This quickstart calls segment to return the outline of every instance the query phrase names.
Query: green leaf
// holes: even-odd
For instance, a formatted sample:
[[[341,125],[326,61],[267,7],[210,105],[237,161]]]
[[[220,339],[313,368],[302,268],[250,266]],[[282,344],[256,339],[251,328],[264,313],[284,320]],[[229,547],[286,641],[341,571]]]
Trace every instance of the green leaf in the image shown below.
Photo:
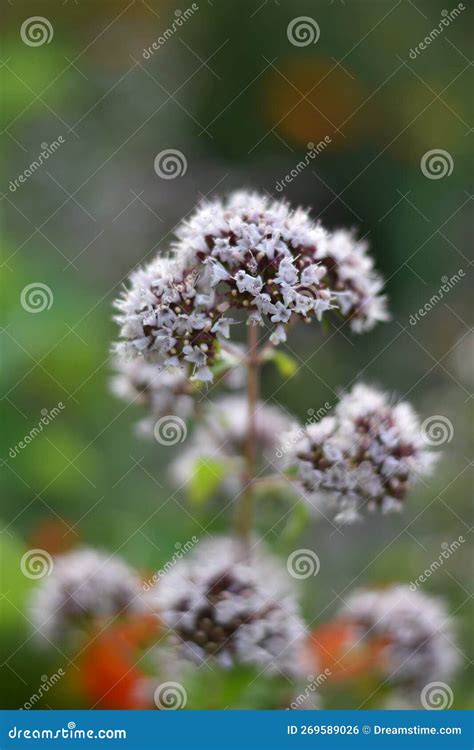
[[[268,675],[255,667],[244,665],[235,665],[229,668],[222,668],[211,659],[206,661],[206,670],[189,670],[182,677],[188,698],[186,708],[190,710],[200,710],[211,709],[215,710],[236,709],[250,709],[255,710],[269,708],[282,708],[288,704],[288,681],[280,675]]]
[[[310,519],[309,509],[304,502],[298,502],[289,516],[280,535],[281,540],[287,543],[294,542],[301,534],[306,527]]]
[[[297,362],[288,354],[278,349],[271,349],[267,357],[268,361],[273,361],[282,377],[290,377],[295,374],[298,368]]]
[[[230,469],[229,463],[212,457],[202,456],[195,462],[192,475],[188,485],[188,490],[191,501],[196,505],[200,505],[209,500],[213,493],[219,486],[224,478],[228,473]]]
[[[1,574],[0,597],[0,620],[3,628],[14,627],[21,630],[26,623],[24,614],[27,598],[36,581],[22,573],[22,562],[23,556],[27,551],[21,541],[10,533],[2,535],[0,546]]]

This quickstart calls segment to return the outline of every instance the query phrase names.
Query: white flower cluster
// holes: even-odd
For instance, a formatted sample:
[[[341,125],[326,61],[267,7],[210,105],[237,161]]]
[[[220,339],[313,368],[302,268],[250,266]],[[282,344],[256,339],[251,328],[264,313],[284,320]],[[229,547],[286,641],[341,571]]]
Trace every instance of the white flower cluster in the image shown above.
[[[298,480],[309,503],[317,508],[321,502],[336,510],[335,521],[350,522],[357,519],[363,510],[389,512],[401,509],[403,501],[409,489],[420,475],[428,473],[436,457],[427,451],[422,437],[418,418],[410,405],[404,402],[391,406],[387,395],[360,383],[341,399],[335,410],[335,416],[324,417],[321,421],[308,427],[303,437],[294,447],[293,459],[296,463]]]
[[[276,344],[286,339],[286,327],[292,319],[319,320],[330,309],[337,309],[355,332],[367,331],[379,320],[387,319],[384,297],[380,296],[382,280],[375,272],[365,243],[359,243],[349,232],[328,233],[302,209],[291,210],[285,202],[271,201],[260,195],[243,191],[232,194],[227,202],[216,201],[202,204],[190,219],[178,228],[172,258],[157,257],[151,264],[131,274],[130,287],[116,304],[123,342],[118,350],[142,356],[162,367],[186,367],[196,380],[208,381],[213,379],[212,367],[216,361],[222,340],[229,337],[229,326],[236,322],[225,314],[230,310],[246,310],[248,324],[269,324],[271,341]]]
[[[113,618],[122,614],[136,613],[143,610],[145,603],[141,597],[142,589],[138,576],[121,560],[89,548],[82,548],[55,558],[53,570],[50,576],[42,579],[40,586],[35,590],[31,602],[31,616],[36,629],[47,638],[62,638],[83,625],[90,619]]]
[[[341,229],[329,235],[325,249],[325,254],[319,262],[328,270],[324,281],[335,294],[335,304],[339,309],[344,318],[348,318],[352,330],[358,334],[370,330],[378,322],[389,320],[385,296],[380,294],[383,288],[383,279],[374,269],[374,263],[372,257],[367,253],[368,247],[366,242],[358,241],[351,232]]]
[[[275,343],[286,339],[285,326],[294,315],[308,321],[313,317],[321,320],[323,313],[332,308],[338,308],[343,316],[350,319],[352,329],[359,332],[370,329],[378,320],[387,320],[384,298],[378,296],[383,283],[373,269],[373,261],[367,254],[367,244],[357,242],[350,233],[341,230],[331,234],[311,220],[307,212],[301,209],[292,211],[285,202],[271,201],[257,193],[235,192],[225,203],[218,200],[203,204],[178,231],[179,242],[175,247],[177,255],[188,268],[202,262],[208,270],[211,286],[227,289],[226,295],[233,307],[246,308],[250,311],[250,321],[262,324],[264,320],[274,324],[272,339]]]
[[[217,200],[200,206],[192,217],[177,231],[179,242],[175,247],[177,256],[187,268],[204,263],[211,288],[220,288],[233,307],[246,308],[250,314],[250,322],[263,324],[264,319],[273,324],[272,340],[276,343],[286,340],[285,327],[294,313],[308,320],[313,314],[320,320],[323,313],[331,307],[331,293],[321,282],[327,270],[318,264],[316,257],[318,250],[326,242],[326,232],[310,220],[308,214],[302,210],[291,211],[284,202],[271,202],[261,195],[236,192],[226,204]]]
[[[130,287],[115,304],[119,312],[116,318],[121,327],[121,336],[125,341],[116,347],[120,355],[141,355],[149,362],[154,362],[158,369],[186,367],[188,373],[196,380],[207,381],[214,379],[210,369],[216,358],[219,337],[229,337],[229,325],[234,321],[222,318],[223,306],[216,303],[216,296],[212,290],[202,291],[197,270],[188,270],[172,258],[158,257],[147,266],[132,273]]]
[[[235,395],[222,397],[214,402],[206,403],[206,407],[202,414],[202,422],[195,430],[187,448],[181,452],[170,467],[172,481],[179,486],[184,485],[191,477],[199,459],[208,459],[228,462],[232,470],[224,482],[225,489],[232,494],[239,491],[245,439],[248,431],[248,406],[244,396]],[[271,471],[276,460],[276,452],[281,436],[291,428],[292,420],[278,407],[258,402],[254,414],[255,430],[254,439],[259,471],[264,471],[267,465]]]
[[[224,667],[240,664],[251,664],[270,673],[280,672],[291,674],[295,671],[304,630],[295,602],[286,587],[286,581],[275,561],[262,551],[253,552],[250,560],[241,561],[237,542],[228,538],[221,538],[200,546],[189,560],[182,561],[161,580],[156,592],[156,602],[159,616],[172,633],[171,638],[180,656],[200,664],[209,657]]]
[[[356,626],[356,639],[378,639],[384,644],[381,658],[379,662],[388,679],[393,683],[402,683],[408,686],[422,686],[433,680],[445,680],[451,677],[459,662],[458,650],[455,646],[453,628],[443,603],[436,598],[402,585],[392,585],[386,588],[357,590],[349,596],[341,612],[341,616]]]

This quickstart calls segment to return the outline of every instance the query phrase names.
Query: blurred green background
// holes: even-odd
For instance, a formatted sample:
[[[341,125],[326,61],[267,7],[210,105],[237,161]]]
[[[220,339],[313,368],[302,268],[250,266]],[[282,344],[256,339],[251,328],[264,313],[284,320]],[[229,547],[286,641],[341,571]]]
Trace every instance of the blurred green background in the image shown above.
[[[455,428],[433,479],[412,492],[403,515],[369,521],[336,534],[328,523],[308,527],[302,536],[291,540],[279,506],[259,510],[259,530],[282,556],[298,545],[317,550],[322,572],[301,587],[306,622],[320,624],[337,610],[345,593],[359,584],[414,580],[440,554],[441,544],[470,534],[469,434],[472,384],[472,354],[469,240],[472,236],[469,71],[471,7],[413,60],[409,52],[439,23],[445,2],[418,0],[295,2],[206,0],[148,60],[142,54],[187,8],[156,0],[53,2],[27,0],[4,6],[2,67],[4,156],[2,167],[3,248],[3,434],[2,575],[3,707],[20,707],[36,689],[41,677],[66,663],[61,652],[38,650],[24,604],[33,584],[20,573],[19,561],[26,548],[86,543],[117,553],[143,572],[157,570],[174,554],[175,543],[229,528],[230,513],[219,514],[219,496],[196,508],[169,486],[165,471],[179,449],[139,440],[132,431],[140,410],[121,403],[109,394],[110,346],[116,335],[111,306],[131,268],[170,244],[173,228],[204,195],[224,194],[238,187],[254,188],[305,206],[328,227],[351,226],[369,241],[378,267],[387,279],[392,321],[361,337],[307,325],[295,330],[288,344],[299,368],[293,378],[283,378],[270,366],[263,373],[262,395],[304,420],[309,407],[316,411],[359,377],[407,397],[423,416],[443,415]],[[471,624],[469,613],[471,553],[465,543],[422,588],[444,598],[455,619],[463,664],[454,687],[455,709],[468,707]],[[163,149],[177,149],[186,157],[186,173],[164,181],[154,172],[154,158]],[[297,16],[312,16],[320,27],[318,42],[300,47],[290,43],[286,27]],[[49,42],[35,47],[22,42],[20,26],[31,16],[46,16],[55,32]],[[36,315],[20,304],[23,288],[38,281],[50,287],[53,305]],[[452,158],[452,174],[429,180],[419,166],[424,153],[440,148]],[[328,136],[332,142],[281,193],[276,187],[314,144]],[[12,458],[9,451],[60,401],[66,407],[31,444]],[[416,326],[409,320],[460,268],[466,274]],[[51,157],[14,191],[10,186],[47,145],[60,138],[64,141]],[[47,696],[42,707],[77,706],[76,697],[59,688]]]

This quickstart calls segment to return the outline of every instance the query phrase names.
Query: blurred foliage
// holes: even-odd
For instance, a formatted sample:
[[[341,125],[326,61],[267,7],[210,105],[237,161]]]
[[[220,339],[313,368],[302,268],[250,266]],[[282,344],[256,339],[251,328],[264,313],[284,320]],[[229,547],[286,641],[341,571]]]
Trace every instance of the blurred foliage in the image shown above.
[[[20,707],[39,686],[41,675],[51,675],[70,658],[55,649],[41,651],[31,632],[26,600],[32,585],[18,570],[22,552],[33,545],[48,548],[50,536],[42,537],[44,522],[56,521],[65,528],[54,537],[54,552],[81,542],[116,551],[145,574],[161,567],[173,554],[176,543],[228,529],[232,512],[218,513],[224,499],[207,475],[192,506],[169,486],[166,469],[178,450],[137,439],[132,429],[140,414],[109,395],[110,343],[116,335],[111,304],[130,268],[170,242],[170,230],[203,196],[247,185],[276,194],[274,186],[304,157],[308,144],[330,135],[333,142],[282,194],[291,202],[310,206],[325,224],[354,226],[370,240],[378,265],[387,278],[393,321],[360,338],[313,326],[296,328],[288,344],[264,370],[262,394],[303,420],[358,376],[408,397],[423,414],[446,414],[456,429],[432,480],[411,495],[404,514],[336,532],[326,523],[307,525],[304,510],[284,514],[285,501],[273,493],[261,499],[258,510],[259,530],[283,556],[296,545],[318,550],[322,572],[301,586],[307,623],[328,620],[352,586],[368,583],[413,580],[438,556],[441,543],[469,533],[469,429],[472,405],[465,362],[470,353],[467,335],[471,299],[465,279],[414,328],[408,319],[439,289],[440,279],[468,266],[469,206],[468,70],[469,22],[460,18],[414,62],[408,53],[438,22],[443,3],[356,0],[340,4],[209,1],[147,62],[141,54],[174,19],[175,6],[168,2],[23,2],[5,8],[2,84],[4,138],[8,149],[2,168],[5,220],[2,277],[4,315],[2,384],[4,484],[2,551],[4,707]],[[457,623],[464,664],[454,688],[456,708],[466,707],[472,694],[467,667],[472,636],[468,607],[470,553],[466,543],[424,587],[445,600]],[[298,49],[287,42],[286,27],[295,15],[315,15],[322,31],[318,44]],[[153,171],[153,158],[163,148],[180,148],[189,162],[185,177],[161,182]],[[449,178],[428,181],[420,171],[420,158],[430,148],[443,148],[453,156],[455,167]],[[52,42],[35,48],[21,43],[20,24],[31,15],[45,15],[55,27]],[[47,283],[54,295],[53,307],[35,316],[20,305],[21,290],[34,280]],[[38,156],[42,142],[50,143],[61,134],[66,141],[48,162],[14,192],[7,186]],[[11,458],[9,451],[60,401],[66,408],[31,444]],[[82,699],[68,681],[48,693],[41,706],[77,707]],[[242,675],[221,683],[223,705],[241,705]],[[327,705],[353,708],[354,697],[342,692]],[[208,695],[205,676],[196,690],[196,702]],[[259,682],[249,700],[265,706]],[[205,504],[204,483],[215,496]]]

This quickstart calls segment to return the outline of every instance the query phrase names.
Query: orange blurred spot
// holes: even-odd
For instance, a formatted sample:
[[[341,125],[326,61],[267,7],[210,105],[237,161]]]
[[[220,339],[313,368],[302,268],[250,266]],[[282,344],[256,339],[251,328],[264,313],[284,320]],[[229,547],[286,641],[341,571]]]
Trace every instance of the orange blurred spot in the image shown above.
[[[79,671],[78,680],[81,692],[85,693],[88,702],[92,708],[114,710],[135,710],[152,708],[145,690],[146,676],[137,665],[139,650],[149,643],[152,637],[156,637],[158,626],[155,618],[142,617],[110,627],[93,638],[82,654],[78,663]]]
[[[54,518],[40,522],[30,533],[27,540],[32,548],[39,548],[45,550],[54,555],[66,552],[78,544],[80,540],[80,535],[73,526],[73,522],[69,522],[66,518],[65,520]]]
[[[387,639],[380,637],[361,640],[360,635],[360,629],[356,628],[354,624],[348,621],[336,619],[314,630],[308,640],[305,655],[314,671],[321,672],[327,669],[331,672],[331,679],[339,681],[347,680],[369,672],[377,671],[382,667],[383,650],[387,643]]]
[[[317,142],[329,135],[334,142],[330,148],[340,148],[351,143],[351,139],[372,129],[372,121],[365,107],[355,112],[368,96],[364,87],[353,75],[351,71],[347,73],[332,60],[306,58],[302,60],[288,60],[282,64],[277,64],[278,70],[272,69],[264,80],[265,90],[265,111],[269,124],[291,140],[300,143]],[[336,131],[339,127],[343,134]]]

